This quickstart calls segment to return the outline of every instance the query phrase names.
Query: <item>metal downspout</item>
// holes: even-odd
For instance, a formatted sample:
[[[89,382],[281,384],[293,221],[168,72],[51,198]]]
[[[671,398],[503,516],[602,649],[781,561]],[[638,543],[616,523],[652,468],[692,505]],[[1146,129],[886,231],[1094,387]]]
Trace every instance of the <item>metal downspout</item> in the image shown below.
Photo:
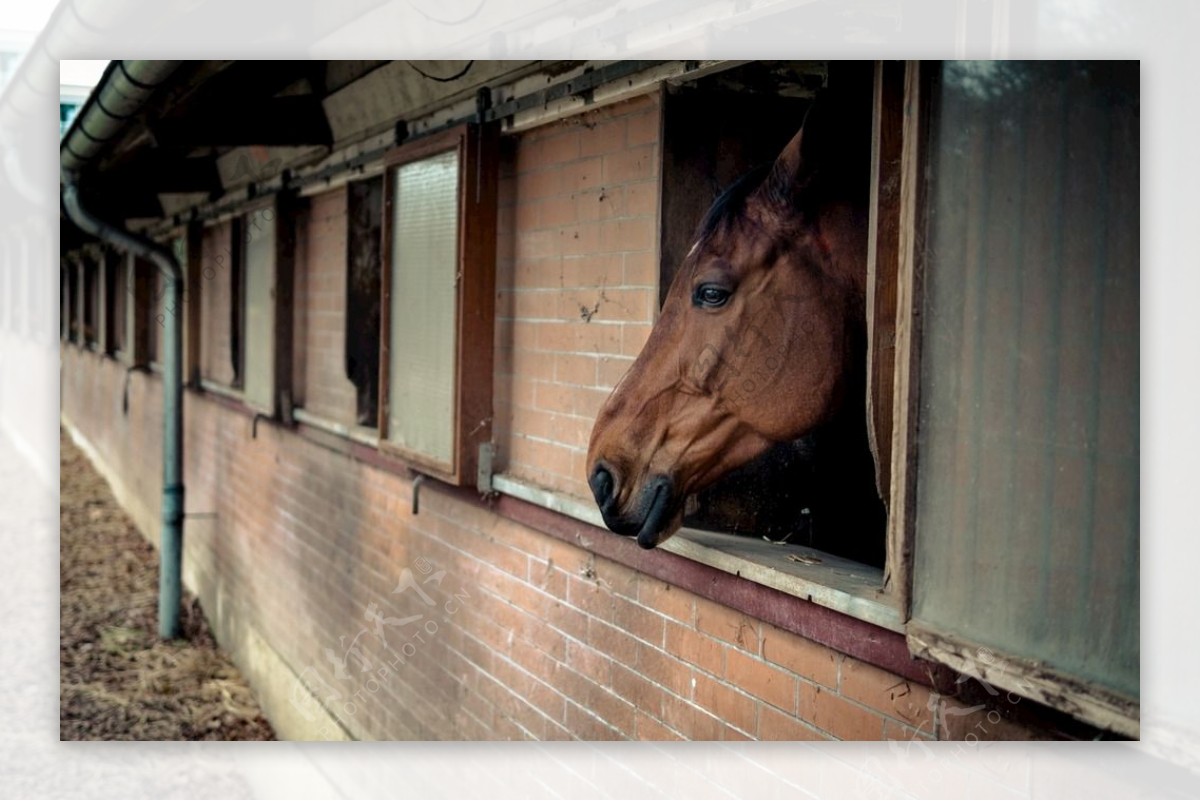
[[[183,291],[182,271],[172,252],[160,244],[103,221],[82,206],[74,174],[64,170],[62,196],[64,209],[73,223],[85,232],[117,247],[152,261],[166,278],[163,383],[163,484],[158,617],[160,638],[171,639],[180,635],[181,570],[184,497],[182,466],[182,322],[180,314]]]
[[[152,261],[166,278],[163,384],[163,473],[162,526],[160,541],[159,636],[167,640],[180,635],[181,568],[184,491],[182,468],[182,336],[181,303],[183,296],[182,270],[171,251],[155,242],[99,219],[82,205],[77,184],[80,171],[103,155],[109,144],[117,139],[163,83],[181,66],[181,61],[113,61],[60,142],[62,205],[68,217],[82,230],[121,249]]]

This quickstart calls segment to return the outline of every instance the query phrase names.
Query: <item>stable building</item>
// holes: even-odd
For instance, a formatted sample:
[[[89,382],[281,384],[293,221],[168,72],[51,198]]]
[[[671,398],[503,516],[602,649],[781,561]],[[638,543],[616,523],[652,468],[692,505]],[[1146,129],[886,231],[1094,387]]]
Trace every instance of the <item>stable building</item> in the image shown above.
[[[643,61],[143,62],[114,62],[64,134],[61,251],[62,422],[107,478],[143,533],[176,565],[282,737],[298,739],[964,739],[1138,737],[1139,679],[1139,77],[1137,64]],[[641,351],[699,220],[723,187],[781,151],[815,99],[830,89],[859,94],[871,128],[863,166],[870,174],[866,407],[879,491],[888,511],[878,564],[840,548],[863,532],[827,530],[792,541],[745,524],[690,526],[651,552],[605,529],[587,484],[588,440],[598,409]],[[733,520],[757,520],[758,502],[746,498]]]

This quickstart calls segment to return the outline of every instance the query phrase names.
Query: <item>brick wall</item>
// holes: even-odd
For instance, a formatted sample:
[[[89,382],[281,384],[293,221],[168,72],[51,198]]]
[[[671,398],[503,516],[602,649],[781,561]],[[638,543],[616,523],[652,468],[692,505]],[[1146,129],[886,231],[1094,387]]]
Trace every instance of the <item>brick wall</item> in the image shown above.
[[[296,352],[299,371],[296,379],[297,403],[310,413],[340,424],[353,425],[356,421],[356,389],[345,373],[346,259],[347,255],[347,193],[345,186],[312,197],[297,219],[296,284]]]
[[[552,490],[590,498],[584,479],[587,441],[596,412],[643,345],[654,319],[657,299],[657,204],[659,111],[657,98],[643,98],[579,115],[505,140],[501,179],[497,277],[496,422],[502,469]]]
[[[261,419],[254,437],[250,414],[215,395],[185,393],[185,476],[188,513],[185,533],[184,576],[284,735],[328,737],[338,734],[302,687],[354,737],[458,739],[538,738],[769,739],[980,737],[1026,735],[1028,730],[931,694],[926,688],[499,514],[472,495],[426,483],[418,515],[411,514],[412,483],[365,448],[313,429],[290,430]],[[653,99],[641,99],[528,133],[508,142],[499,277],[497,435],[509,472],[560,491],[584,495],[582,459],[594,411],[643,343],[653,317],[658,109]],[[127,413],[122,411],[126,374],[117,362],[69,345],[63,351],[63,418],[94,456],[147,537],[157,539],[161,460],[161,382],[158,375],[130,374]],[[344,285],[344,193],[317,196],[300,222],[297,289],[307,319],[297,336],[304,346],[305,404],[335,403],[341,352],[335,336],[314,323]],[[219,274],[204,285],[206,327],[228,317]],[[606,538],[634,564],[644,556],[633,543],[587,527],[584,537]],[[220,363],[220,330],[205,328],[209,369]],[[226,241],[216,227],[205,233],[206,255]]]
[[[285,718],[299,675],[355,738],[495,739],[500,738],[782,739],[1031,736],[1028,730],[936,695],[914,683],[498,515],[480,504],[425,486],[419,516],[410,514],[411,483],[397,474],[364,463],[299,434],[260,421],[257,438],[251,438],[251,418],[208,396],[188,391],[185,405],[187,510],[216,516],[188,518],[185,533],[185,579],[200,598],[221,639],[251,676],[273,719]],[[132,374],[128,417],[119,413],[124,373],[114,360],[70,346],[64,351],[63,416],[101,461],[120,498],[152,541],[158,532],[161,383],[156,375]],[[265,642],[286,670],[256,671],[253,641]],[[395,592],[406,570],[435,605],[427,606],[414,588]],[[291,735],[331,736],[332,730],[319,728]]]

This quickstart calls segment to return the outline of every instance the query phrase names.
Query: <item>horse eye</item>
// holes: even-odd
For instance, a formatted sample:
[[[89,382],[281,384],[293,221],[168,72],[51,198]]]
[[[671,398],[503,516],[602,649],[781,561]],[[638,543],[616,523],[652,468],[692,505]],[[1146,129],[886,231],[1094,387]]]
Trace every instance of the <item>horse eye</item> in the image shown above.
[[[705,284],[696,289],[693,300],[695,305],[710,308],[716,308],[724,305],[730,297],[731,292],[721,287],[711,284]]]

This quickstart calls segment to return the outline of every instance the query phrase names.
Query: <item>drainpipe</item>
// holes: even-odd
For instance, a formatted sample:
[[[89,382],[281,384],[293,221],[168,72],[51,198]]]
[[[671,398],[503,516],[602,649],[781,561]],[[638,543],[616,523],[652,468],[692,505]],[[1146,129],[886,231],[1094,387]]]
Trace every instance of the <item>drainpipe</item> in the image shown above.
[[[172,252],[160,244],[100,220],[81,204],[75,173],[62,170],[62,197],[64,210],[73,223],[86,233],[154,263],[166,278],[163,383],[163,471],[162,526],[160,540],[159,637],[171,640],[180,634],[181,569],[184,492],[182,469],[182,326],[180,301],[183,294],[182,271]]]
[[[178,61],[113,61],[62,139],[60,146],[62,205],[69,219],[84,232],[154,263],[166,279],[163,349],[163,469],[162,524],[160,539],[159,636],[170,640],[180,635],[181,568],[184,491],[182,468],[182,334],[181,303],[183,296],[182,270],[171,251],[154,241],[103,221],[82,205],[78,187],[80,171],[100,157],[159,88],[183,63]]]

